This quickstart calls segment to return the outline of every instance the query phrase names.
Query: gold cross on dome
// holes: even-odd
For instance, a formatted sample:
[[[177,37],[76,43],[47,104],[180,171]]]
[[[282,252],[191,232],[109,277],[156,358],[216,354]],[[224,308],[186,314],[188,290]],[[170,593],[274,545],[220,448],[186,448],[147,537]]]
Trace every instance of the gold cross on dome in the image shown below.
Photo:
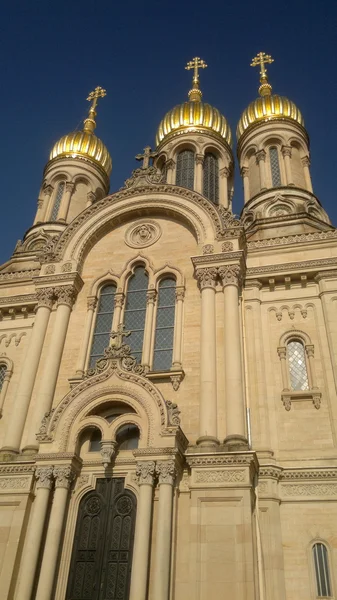
[[[117,328],[117,331],[113,331],[110,333],[110,337],[112,341],[110,345],[117,349],[118,349],[122,347],[123,343],[123,338],[131,335],[131,331],[124,331],[124,324],[119,324]]]
[[[260,66],[260,74],[261,78],[266,78],[267,71],[265,67],[265,64],[270,64],[275,61],[274,60],[271,56],[263,52],[259,52],[252,60],[252,62],[250,66],[254,67],[256,66]]]
[[[153,158],[157,156],[157,152],[152,152],[150,146],[146,146],[144,149],[144,153],[142,154],[137,154],[135,158],[137,159],[135,160],[143,160],[142,169],[147,169],[149,166],[150,158]]]
[[[94,110],[97,104],[98,98],[102,98],[106,96],[106,90],[101,87],[97,86],[92,92],[90,92],[88,97],[87,98],[88,102],[93,101],[92,106],[92,107]]]
[[[204,60],[200,59],[200,57],[195,57],[190,61],[188,62],[185,68],[187,70],[195,69],[194,70],[193,83],[197,83],[199,80],[199,75],[198,71],[201,67],[202,69],[207,68],[207,65]]]

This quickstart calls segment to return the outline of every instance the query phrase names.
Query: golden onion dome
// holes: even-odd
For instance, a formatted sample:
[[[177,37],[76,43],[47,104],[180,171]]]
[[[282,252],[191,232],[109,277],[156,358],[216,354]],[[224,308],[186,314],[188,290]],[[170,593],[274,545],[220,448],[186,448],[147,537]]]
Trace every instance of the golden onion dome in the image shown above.
[[[207,132],[221,138],[231,145],[231,131],[226,119],[217,108],[201,101],[202,97],[202,93],[199,87],[199,80],[198,69],[207,67],[206,63],[197,56],[185,66],[185,69],[194,69],[193,86],[189,93],[189,100],[176,106],[167,113],[161,121],[156,134],[156,145],[162,144],[163,140],[169,138],[186,133],[196,132],[200,133]]]
[[[304,128],[304,120],[300,111],[294,103],[286,97],[272,94],[272,87],[268,82],[265,65],[266,62],[270,63],[274,60],[268,55],[261,52],[253,60],[251,66],[260,66],[260,83],[259,92],[260,96],[252,102],[249,105],[243,112],[239,121],[236,132],[238,140],[247,129],[258,123],[267,122],[274,119],[288,119],[296,122]]]
[[[62,137],[54,146],[50,154],[50,160],[62,157],[67,157],[84,159],[89,160],[100,166],[108,177],[112,169],[112,162],[111,157],[105,145],[93,132],[96,126],[95,118],[96,116],[96,107],[98,98],[106,96],[106,91],[97,86],[94,91],[89,94],[88,100],[93,102],[89,110],[89,116],[84,122],[84,126],[82,131],[74,131]]]

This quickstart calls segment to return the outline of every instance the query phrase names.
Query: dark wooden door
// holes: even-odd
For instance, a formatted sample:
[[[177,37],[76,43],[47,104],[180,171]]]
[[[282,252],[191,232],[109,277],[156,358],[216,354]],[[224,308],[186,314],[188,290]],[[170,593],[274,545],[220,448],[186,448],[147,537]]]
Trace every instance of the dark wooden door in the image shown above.
[[[129,595],[136,510],[136,499],[133,493],[124,489],[124,478],[119,478],[97,479],[96,489],[87,493],[80,502],[77,520],[66,596],[66,600],[128,600]]]

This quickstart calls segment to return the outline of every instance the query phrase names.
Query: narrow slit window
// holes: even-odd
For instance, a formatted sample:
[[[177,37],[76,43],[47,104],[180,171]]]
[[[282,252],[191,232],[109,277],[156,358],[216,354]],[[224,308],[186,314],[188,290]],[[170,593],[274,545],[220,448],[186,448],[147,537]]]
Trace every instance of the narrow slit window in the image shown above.
[[[218,158],[214,154],[210,153],[206,153],[204,161],[203,176],[203,195],[210,200],[216,204],[220,203],[219,202],[219,173]]]
[[[176,185],[190,189],[194,189],[194,173],[195,155],[193,151],[187,149],[180,152],[177,157],[176,178]]]
[[[7,366],[4,364],[0,364],[0,392],[1,390],[2,389],[6,374],[7,370]]]
[[[124,319],[125,329],[132,332],[126,342],[130,345],[132,354],[140,364],[142,357],[143,342],[144,334],[147,299],[146,297],[148,288],[148,277],[144,267],[140,266],[135,269],[134,273],[129,280],[126,299],[126,305]]]
[[[288,361],[289,367],[289,371],[291,386],[292,390],[309,390],[309,385],[308,376],[305,357],[305,351],[304,346],[302,342],[297,340],[291,340],[287,345]]]
[[[317,598],[327,598],[332,597],[332,591],[330,579],[329,564],[328,553],[327,549],[325,545],[321,543],[316,543],[313,547],[312,551],[315,569],[316,587]]]
[[[112,323],[114,310],[114,300],[117,286],[110,284],[103,286],[100,293],[99,302],[91,350],[89,364],[90,368],[94,367],[96,361],[104,355],[104,349],[108,347],[110,342],[110,335],[112,327]]]
[[[169,370],[172,365],[174,331],[175,309],[175,299],[176,283],[173,278],[166,278],[160,282],[158,293],[158,301],[156,325],[154,351],[153,370],[158,371]]]
[[[278,151],[277,147],[271,147],[269,151],[270,160],[270,164],[272,180],[272,185],[273,187],[277,187],[281,186],[281,178],[280,171],[279,158]]]
[[[51,221],[55,221],[57,218],[60,207],[61,202],[64,192],[65,186],[65,182],[60,182],[57,189],[54,203],[50,219]]]

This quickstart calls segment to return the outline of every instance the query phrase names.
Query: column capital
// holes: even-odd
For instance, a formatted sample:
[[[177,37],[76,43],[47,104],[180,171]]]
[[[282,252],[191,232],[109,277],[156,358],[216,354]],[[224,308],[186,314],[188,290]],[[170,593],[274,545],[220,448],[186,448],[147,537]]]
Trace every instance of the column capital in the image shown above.
[[[224,287],[228,285],[233,285],[239,287],[242,282],[242,274],[241,269],[239,265],[226,265],[228,266],[219,267],[218,271]]]
[[[277,350],[278,355],[280,359],[286,359],[286,347],[278,347]]]
[[[87,300],[87,309],[90,310],[95,310],[96,306],[97,306],[98,298],[94,296],[95,297],[88,297]]]
[[[55,488],[64,488],[68,489],[71,483],[75,477],[75,472],[71,466],[61,465],[63,466],[58,466],[53,468],[53,475],[55,479]]]
[[[219,176],[223,178],[225,177],[228,178],[231,172],[230,168],[228,168],[226,166],[219,170]]]
[[[283,145],[281,148],[281,150],[283,157],[288,156],[290,159],[292,155],[292,148],[291,146]]]
[[[199,289],[202,290],[206,288],[210,288],[215,289],[217,273],[217,269],[212,267],[202,268],[197,270],[195,275],[198,281]]]
[[[42,198],[38,198],[37,204],[38,208],[38,209],[42,208],[44,203],[44,199]]]
[[[302,156],[301,161],[303,166],[308,167],[310,166],[310,159],[308,155],[307,155],[303,157]]]
[[[75,183],[73,182],[66,182],[65,186],[66,192],[68,192],[72,193],[75,187]]]
[[[77,292],[74,286],[70,285],[66,285],[64,286],[56,287],[55,290],[55,295],[57,299],[57,306],[62,305],[68,305],[71,309],[76,299],[77,293]]]
[[[45,196],[51,196],[53,192],[54,188],[52,185],[48,184],[43,188],[43,192]]]
[[[155,461],[143,461],[141,462],[137,462],[136,473],[138,480],[138,484],[141,485],[146,484],[153,485],[155,473]]]
[[[147,291],[146,296],[147,304],[155,304],[156,300],[157,293],[156,290],[152,289]]]
[[[35,471],[35,477],[37,481],[36,486],[38,488],[44,488],[51,489],[52,485],[53,467],[51,466],[47,466],[43,467],[37,467]]]
[[[177,287],[175,291],[175,297],[177,301],[182,300],[184,299],[185,295],[185,289],[181,287]]]
[[[241,177],[245,177],[248,176],[249,172],[249,167],[247,166],[242,166],[240,169],[240,173]]]
[[[38,308],[42,306],[47,308],[52,309],[53,304],[54,300],[54,288],[50,287],[48,288],[41,288],[36,291],[38,302]]]
[[[92,191],[91,191],[87,193],[87,201],[91,202],[91,204],[95,202],[96,198],[96,194]]]
[[[158,476],[159,484],[168,484],[173,486],[175,481],[176,473],[176,468],[174,460],[165,460],[161,461],[157,461],[156,466],[156,472]]]
[[[122,308],[124,304],[125,297],[123,292],[117,292],[115,295],[114,300],[114,304],[115,308]]]
[[[195,159],[197,165],[203,165],[204,163],[204,155],[200,154],[196,154]]]
[[[314,357],[314,345],[306,345],[305,348],[308,358]]]
[[[258,165],[262,160],[264,162],[266,158],[266,153],[264,149],[259,150],[261,151],[256,152],[256,161]]]
[[[101,441],[101,448],[100,453],[101,455],[104,468],[106,468],[109,466],[116,451],[117,442],[112,440],[113,441]]]
[[[168,159],[165,164],[167,170],[173,170],[176,164],[176,163],[173,158],[169,159]]]

